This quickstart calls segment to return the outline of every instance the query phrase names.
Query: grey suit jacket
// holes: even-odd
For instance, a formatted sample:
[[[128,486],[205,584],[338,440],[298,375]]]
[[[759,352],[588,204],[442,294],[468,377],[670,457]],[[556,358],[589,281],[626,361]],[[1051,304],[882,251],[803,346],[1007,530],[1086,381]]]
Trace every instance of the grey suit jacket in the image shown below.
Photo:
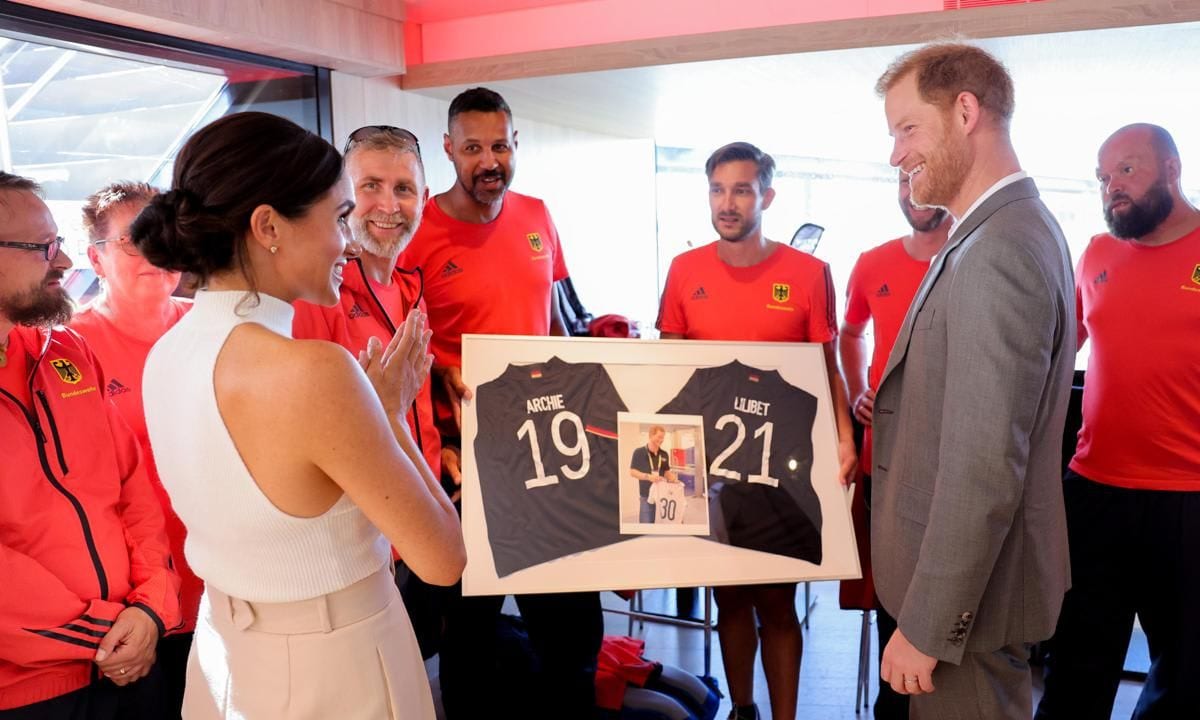
[[[1053,633],[1069,578],[1066,528],[1061,481],[1061,445],[1075,352],[1075,305],[1072,265],[1060,227],[1039,198],[1034,182],[1025,178],[1000,189],[960,223],[929,270],[909,310],[879,386],[873,414],[872,557],[877,593],[907,638],[921,651],[945,662],[960,663],[964,651],[987,652],[1013,643],[1043,640]]]

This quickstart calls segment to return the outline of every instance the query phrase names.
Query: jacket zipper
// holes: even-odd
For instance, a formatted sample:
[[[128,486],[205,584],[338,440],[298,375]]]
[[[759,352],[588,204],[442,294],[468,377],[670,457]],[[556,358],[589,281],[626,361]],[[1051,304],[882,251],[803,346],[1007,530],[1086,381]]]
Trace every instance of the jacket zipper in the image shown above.
[[[54,475],[45,447],[47,438],[35,410],[26,408],[20,400],[5,390],[0,389],[1,393],[13,401],[22,412],[36,437],[39,460],[44,474],[53,487],[68,500],[75,510],[98,581],[100,598],[108,601],[109,589],[106,573],[102,564],[88,518],[82,504]],[[40,390],[35,391],[33,385],[37,367],[42,357],[39,356],[29,377],[29,386],[31,395],[36,394],[42,403],[53,432],[56,450],[65,476],[66,466],[61,440],[58,435],[56,426],[44,393]]]

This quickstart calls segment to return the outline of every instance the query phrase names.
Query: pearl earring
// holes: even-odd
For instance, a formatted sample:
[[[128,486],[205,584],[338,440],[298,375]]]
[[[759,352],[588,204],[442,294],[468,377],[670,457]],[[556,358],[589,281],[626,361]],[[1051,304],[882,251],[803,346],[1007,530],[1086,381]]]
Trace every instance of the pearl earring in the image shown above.
[[[269,248],[270,253],[273,255],[277,254],[278,250],[279,250],[278,246],[272,244]]]

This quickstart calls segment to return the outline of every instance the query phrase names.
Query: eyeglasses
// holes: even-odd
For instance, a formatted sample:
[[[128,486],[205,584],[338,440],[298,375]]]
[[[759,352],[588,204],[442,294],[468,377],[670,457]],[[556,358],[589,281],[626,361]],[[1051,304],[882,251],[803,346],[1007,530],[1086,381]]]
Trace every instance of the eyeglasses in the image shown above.
[[[369,125],[360,128],[351,133],[348,138],[343,150],[343,155],[347,154],[356,142],[361,142],[378,135],[389,135],[397,137],[410,144],[415,148],[417,156],[421,156],[419,140],[415,134],[406,129],[388,125]]]
[[[0,242],[0,247],[4,247],[42,252],[46,261],[53,261],[59,254],[62,245],[66,240],[60,236],[46,244],[38,243],[18,242],[4,241]]]
[[[121,236],[116,238],[100,240],[93,242],[93,246],[101,246],[107,244],[114,244],[119,248],[127,255],[136,257],[140,255],[140,252],[130,239],[125,236]]]

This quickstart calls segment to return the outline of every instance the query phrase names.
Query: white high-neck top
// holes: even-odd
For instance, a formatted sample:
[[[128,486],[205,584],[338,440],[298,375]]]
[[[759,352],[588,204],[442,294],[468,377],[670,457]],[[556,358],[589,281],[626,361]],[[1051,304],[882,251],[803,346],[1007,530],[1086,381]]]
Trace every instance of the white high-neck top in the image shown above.
[[[207,583],[232,596],[256,602],[288,602],[319,596],[348,586],[379,570],[390,558],[389,543],[345,493],[327,512],[312,518],[295,517],[280,510],[264,495],[246,468],[218,410],[213,381],[216,359],[233,328],[251,321],[290,338],[294,308],[279,299],[260,293],[258,305],[242,291],[218,292],[199,291],[193,309],[155,344],[147,359],[143,381],[145,416],[158,473],[175,509],[187,529],[185,552],[192,569]]]

